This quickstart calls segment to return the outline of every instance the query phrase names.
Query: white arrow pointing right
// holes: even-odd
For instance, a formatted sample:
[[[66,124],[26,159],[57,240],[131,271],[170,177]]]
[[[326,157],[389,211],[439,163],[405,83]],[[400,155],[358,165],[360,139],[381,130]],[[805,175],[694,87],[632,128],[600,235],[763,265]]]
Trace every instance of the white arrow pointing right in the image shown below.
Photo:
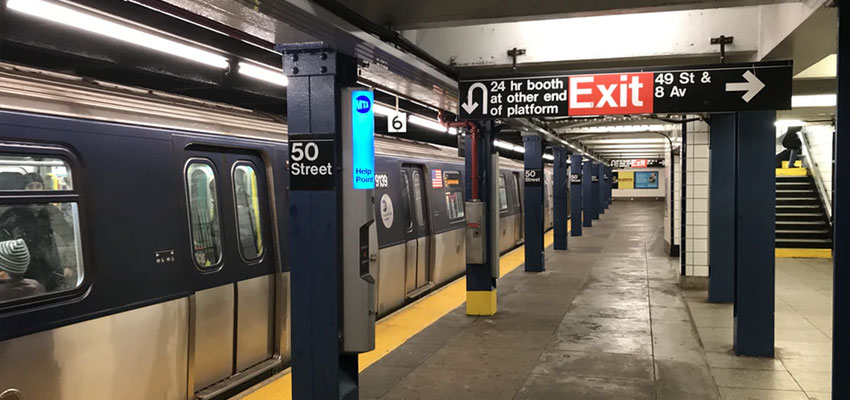
[[[765,84],[755,76],[752,72],[748,70],[742,75],[746,82],[726,83],[726,92],[739,91],[746,91],[742,97],[742,99],[747,103],[765,87]]]
[[[479,105],[478,102],[473,101],[473,93],[475,89],[481,89],[482,93],[482,101],[483,103],[482,114],[488,114],[488,93],[486,86],[480,82],[476,82],[470,86],[468,90],[466,102],[461,105],[466,112],[470,114],[476,110]]]

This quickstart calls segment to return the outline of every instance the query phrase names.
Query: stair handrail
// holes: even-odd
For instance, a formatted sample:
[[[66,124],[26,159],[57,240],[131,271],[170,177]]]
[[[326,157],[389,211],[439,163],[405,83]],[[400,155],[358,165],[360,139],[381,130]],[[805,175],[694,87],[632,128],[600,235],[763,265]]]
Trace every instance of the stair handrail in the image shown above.
[[[820,200],[827,214],[827,218],[831,227],[832,224],[832,205],[829,196],[829,192],[824,183],[817,163],[811,155],[809,148],[808,134],[804,129],[801,136],[802,148],[803,154],[810,170],[818,192]]]

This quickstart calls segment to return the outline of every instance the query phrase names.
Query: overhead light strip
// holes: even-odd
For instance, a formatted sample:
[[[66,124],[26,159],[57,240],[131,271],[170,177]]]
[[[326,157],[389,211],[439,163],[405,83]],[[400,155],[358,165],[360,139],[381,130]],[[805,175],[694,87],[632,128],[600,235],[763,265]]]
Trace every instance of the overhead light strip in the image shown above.
[[[42,0],[8,0],[7,5],[8,9],[51,21],[60,24],[101,35],[125,42],[144,47],[224,70],[229,67],[228,59],[215,53],[146,32],[142,30],[110,21],[105,18],[82,12],[72,7]]]
[[[252,63],[244,62],[238,62],[238,73],[260,80],[280,86],[286,87],[288,84],[288,79],[282,72],[278,71]]]
[[[798,95],[792,96],[792,108],[821,107],[834,107],[837,103],[837,96],[834,94],[819,94],[817,95]]]

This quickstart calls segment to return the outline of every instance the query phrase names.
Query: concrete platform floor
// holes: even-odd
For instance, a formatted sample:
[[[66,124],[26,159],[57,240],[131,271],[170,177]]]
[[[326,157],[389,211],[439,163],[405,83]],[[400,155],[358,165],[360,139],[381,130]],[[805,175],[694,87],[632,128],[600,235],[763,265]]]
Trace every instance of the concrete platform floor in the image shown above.
[[[684,294],[707,354],[710,368],[724,400],[752,399],[767,400],[781,400],[830,399],[831,381],[832,285],[832,259],[788,259],[776,258],[775,343],[775,359],[768,359],[735,357],[732,350],[733,340],[733,306],[729,304],[711,304],[706,302],[707,294],[703,291],[689,291]]]
[[[569,237],[569,251],[546,250],[546,272],[526,273],[520,267],[498,281],[498,313],[492,317],[468,317],[460,306],[360,373],[362,399],[589,399],[719,399],[720,395],[686,303],[677,285],[678,259],[667,257],[663,236],[664,202],[617,202],[590,228],[585,228],[583,237]]]

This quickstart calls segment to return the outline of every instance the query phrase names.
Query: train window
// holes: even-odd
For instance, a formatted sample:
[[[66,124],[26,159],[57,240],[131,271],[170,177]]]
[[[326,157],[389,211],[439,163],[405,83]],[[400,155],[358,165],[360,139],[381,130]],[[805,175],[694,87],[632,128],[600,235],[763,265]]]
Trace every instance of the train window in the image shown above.
[[[514,182],[513,193],[516,200],[516,204],[517,208],[521,208],[522,207],[520,194],[519,192],[520,188],[519,176],[518,172],[513,174]]]
[[[73,191],[70,166],[61,158],[14,154],[0,154],[0,303],[76,289],[83,283],[84,273],[80,224],[79,195]],[[14,195],[2,193],[16,191]]]
[[[406,227],[406,231],[409,232],[413,229],[413,221],[411,217],[410,203],[409,190],[409,179],[408,175],[406,171],[402,171],[402,205],[404,218],[408,222],[408,226]]]
[[[186,170],[186,176],[190,223],[194,263],[201,269],[211,269],[220,263],[222,256],[222,250],[220,234],[220,226],[216,185],[216,175],[212,165],[208,160],[195,159],[190,161]]]
[[[508,204],[506,184],[506,180],[504,175],[499,174],[499,193],[500,207],[500,211],[504,211],[508,209]]]
[[[412,175],[413,185],[413,194],[414,208],[418,227],[419,226],[425,226],[424,217],[423,203],[422,188],[422,174],[418,171],[413,171]]]
[[[261,231],[258,186],[256,173],[252,164],[245,162],[241,162],[234,165],[233,172],[233,190],[235,198],[236,218],[240,253],[246,261],[258,260],[263,255],[263,240]]]
[[[452,220],[460,219],[464,218],[464,210],[463,193],[460,191],[451,191],[445,193],[449,219]]]

